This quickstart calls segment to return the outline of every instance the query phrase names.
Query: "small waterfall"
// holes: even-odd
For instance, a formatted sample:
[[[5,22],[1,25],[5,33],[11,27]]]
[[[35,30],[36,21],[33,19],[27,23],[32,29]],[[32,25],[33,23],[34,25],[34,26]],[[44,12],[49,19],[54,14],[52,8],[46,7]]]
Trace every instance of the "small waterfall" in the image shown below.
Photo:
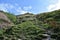
[[[44,35],[48,38],[44,38],[41,40],[51,40],[51,36],[47,34]]]
[[[43,36],[46,36],[46,38],[41,39],[44,40],[51,40],[51,31],[47,31],[47,33]]]
[[[51,40],[51,37],[50,34],[47,38],[47,40]]]
[[[47,35],[48,35],[47,38],[47,40],[51,40],[51,31],[49,29]]]

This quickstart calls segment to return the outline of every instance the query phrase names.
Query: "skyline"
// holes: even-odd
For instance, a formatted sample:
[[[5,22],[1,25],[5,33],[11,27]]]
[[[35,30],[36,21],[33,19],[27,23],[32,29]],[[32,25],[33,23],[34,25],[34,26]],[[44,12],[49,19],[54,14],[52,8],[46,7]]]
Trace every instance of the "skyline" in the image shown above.
[[[35,14],[45,12],[49,12],[55,10],[60,9],[60,0],[44,0],[46,1],[42,0],[12,0],[14,1],[10,0],[0,0],[0,10],[4,10],[3,11],[12,13],[16,15],[21,14],[25,14],[23,13],[29,12]]]

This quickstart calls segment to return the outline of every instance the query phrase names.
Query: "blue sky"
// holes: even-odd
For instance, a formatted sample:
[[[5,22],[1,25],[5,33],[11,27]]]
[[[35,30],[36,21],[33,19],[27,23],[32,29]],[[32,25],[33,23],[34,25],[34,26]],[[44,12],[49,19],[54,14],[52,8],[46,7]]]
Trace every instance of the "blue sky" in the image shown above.
[[[60,5],[58,4],[60,4],[60,0],[0,0],[0,10],[2,10],[6,12],[10,12],[16,15],[21,14],[23,14],[27,12],[34,13],[35,14],[45,12],[51,11],[55,10],[60,9]]]

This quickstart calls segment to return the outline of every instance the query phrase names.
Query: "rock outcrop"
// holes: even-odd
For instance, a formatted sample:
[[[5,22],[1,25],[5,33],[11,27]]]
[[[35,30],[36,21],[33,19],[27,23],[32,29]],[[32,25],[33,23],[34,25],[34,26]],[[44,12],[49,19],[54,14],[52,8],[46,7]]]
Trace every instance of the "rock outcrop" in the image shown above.
[[[5,13],[0,11],[0,28],[6,27],[11,25],[11,20],[10,22],[9,18],[4,14]]]

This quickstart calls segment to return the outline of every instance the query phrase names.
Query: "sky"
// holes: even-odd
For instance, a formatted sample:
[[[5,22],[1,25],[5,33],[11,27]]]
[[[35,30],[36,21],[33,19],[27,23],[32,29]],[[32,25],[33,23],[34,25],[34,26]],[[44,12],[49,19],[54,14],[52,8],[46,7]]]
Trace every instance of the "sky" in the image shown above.
[[[60,0],[0,0],[0,10],[4,10],[3,11],[12,13],[16,15],[21,14],[27,13],[27,12],[31,13],[36,14],[44,12],[48,12],[60,9]]]

